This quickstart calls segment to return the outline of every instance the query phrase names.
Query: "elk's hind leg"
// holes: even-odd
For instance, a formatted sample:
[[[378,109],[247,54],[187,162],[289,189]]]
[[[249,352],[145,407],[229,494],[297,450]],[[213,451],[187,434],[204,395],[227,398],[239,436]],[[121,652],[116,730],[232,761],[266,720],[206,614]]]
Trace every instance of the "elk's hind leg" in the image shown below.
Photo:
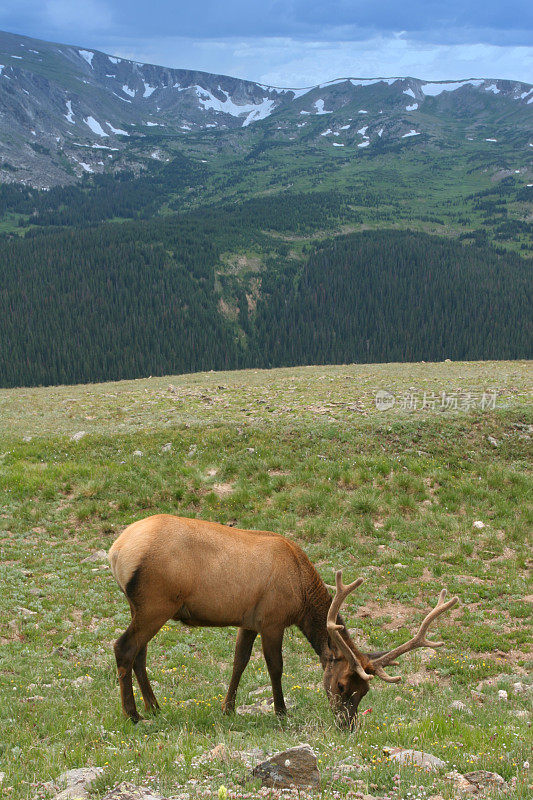
[[[132,670],[138,655],[144,650],[146,655],[146,646],[168,619],[172,617],[175,612],[175,607],[168,605],[154,609],[132,608],[132,621],[129,627],[116,641],[114,647],[120,686],[122,708],[125,715],[131,718],[133,722],[139,722],[140,716],[137,711],[133,692],[132,679]],[[146,675],[146,681],[153,699],[157,703]],[[146,674],[145,669],[141,674],[142,679]],[[143,664],[142,655],[138,665]]]
[[[133,662],[133,669],[140,687],[146,711],[156,711],[160,709],[147,675],[146,668],[146,664],[147,644],[138,651],[138,653]]]
[[[225,700],[223,701],[222,709],[224,713],[232,713],[235,708],[235,702],[237,690],[241,676],[249,661],[251,654],[254,642],[257,636],[257,632],[241,628],[238,630],[232,676]]]

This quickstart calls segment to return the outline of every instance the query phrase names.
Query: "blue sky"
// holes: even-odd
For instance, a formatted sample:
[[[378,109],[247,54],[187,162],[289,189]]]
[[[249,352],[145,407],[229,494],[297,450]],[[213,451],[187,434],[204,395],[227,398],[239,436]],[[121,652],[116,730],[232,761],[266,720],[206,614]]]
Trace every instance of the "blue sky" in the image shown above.
[[[34,37],[95,48],[124,57],[175,67],[223,73],[280,86],[306,86],[338,77],[364,77],[409,75],[433,80],[469,77],[499,77],[533,82],[533,2],[527,0],[389,0],[155,0],[9,0],[0,6],[0,28]]]

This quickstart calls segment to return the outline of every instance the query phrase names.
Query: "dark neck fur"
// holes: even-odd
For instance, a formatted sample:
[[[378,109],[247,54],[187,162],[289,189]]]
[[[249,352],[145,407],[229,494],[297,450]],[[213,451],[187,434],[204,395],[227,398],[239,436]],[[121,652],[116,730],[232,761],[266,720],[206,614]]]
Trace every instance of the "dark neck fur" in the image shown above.
[[[302,614],[297,624],[300,629],[318,655],[324,668],[329,652],[329,647],[326,623],[327,615],[332,599],[325,585],[313,568],[311,572],[304,577],[302,589],[304,596]]]

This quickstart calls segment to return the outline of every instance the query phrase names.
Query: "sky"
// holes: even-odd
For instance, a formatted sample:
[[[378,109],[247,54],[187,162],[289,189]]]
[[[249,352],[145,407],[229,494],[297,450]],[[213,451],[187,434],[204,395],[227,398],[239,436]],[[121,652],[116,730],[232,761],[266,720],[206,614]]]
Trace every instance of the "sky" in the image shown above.
[[[276,86],[305,87],[340,77],[367,77],[410,76],[433,80],[476,77],[507,78],[533,83],[533,1],[525,0],[337,0],[2,0],[0,7],[0,29],[37,38],[102,50],[113,55],[172,67],[226,74]]]

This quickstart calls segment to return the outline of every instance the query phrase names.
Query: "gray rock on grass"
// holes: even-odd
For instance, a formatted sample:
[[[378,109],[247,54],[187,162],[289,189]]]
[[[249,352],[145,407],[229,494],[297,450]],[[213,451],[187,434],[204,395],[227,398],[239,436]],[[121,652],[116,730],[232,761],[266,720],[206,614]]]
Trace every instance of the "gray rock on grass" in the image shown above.
[[[72,769],[60,775],[56,782],[58,788],[65,787],[55,796],[54,800],[82,800],[89,797],[89,789],[94,782],[103,772],[102,767],[84,767],[82,768]]]
[[[389,755],[390,760],[395,761],[402,765],[413,765],[421,767],[427,770],[433,771],[447,767],[446,763],[437,757],[419,750],[405,749],[393,750]]]
[[[307,787],[318,788],[320,784],[320,778],[316,756],[309,744],[305,743],[274,755],[254,767],[251,772],[251,776],[260,779],[263,786],[278,789],[289,788],[294,786],[303,788]]]

